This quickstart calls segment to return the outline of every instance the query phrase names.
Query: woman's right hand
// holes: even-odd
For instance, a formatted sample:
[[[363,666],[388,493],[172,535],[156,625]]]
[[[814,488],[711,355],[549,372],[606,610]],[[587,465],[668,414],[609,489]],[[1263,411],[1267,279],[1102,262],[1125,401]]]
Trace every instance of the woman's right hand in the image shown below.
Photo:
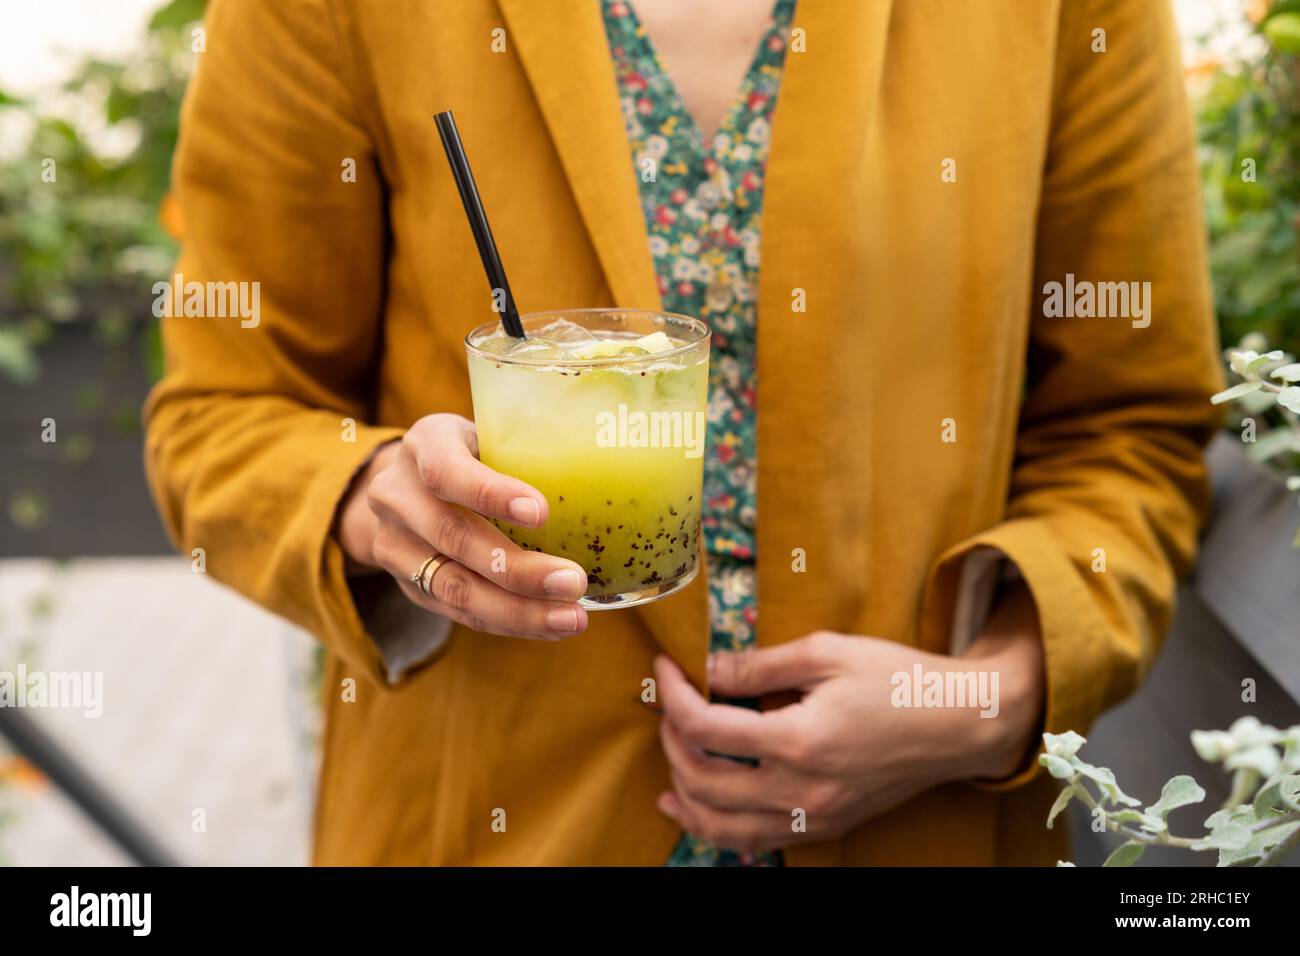
[[[381,447],[356,479],[340,507],[335,534],[355,572],[371,569],[390,573],[410,602],[478,631],[528,639],[557,640],[582,632],[587,626],[587,611],[575,602],[587,589],[587,575],[576,562],[521,548],[485,519],[492,517],[523,527],[540,527],[549,517],[546,497],[526,483],[494,471],[479,461],[475,423],[454,414],[433,414],[418,420],[402,439]],[[409,578],[434,551],[450,559],[433,574],[430,599]]]

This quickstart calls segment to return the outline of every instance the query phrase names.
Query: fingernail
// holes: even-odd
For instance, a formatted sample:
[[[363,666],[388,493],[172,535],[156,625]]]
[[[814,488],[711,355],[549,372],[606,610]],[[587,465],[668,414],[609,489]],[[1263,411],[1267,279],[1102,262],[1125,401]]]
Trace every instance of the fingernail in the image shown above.
[[[578,619],[576,610],[572,608],[563,608],[550,611],[547,615],[547,624],[553,630],[560,632],[572,632],[577,630],[578,624]]]
[[[509,514],[519,522],[530,525],[537,525],[540,520],[540,508],[535,500],[525,497],[518,497],[510,501],[508,505]]]
[[[715,673],[717,659],[715,653],[710,653],[706,659],[706,674],[711,679]]]
[[[544,588],[547,593],[567,599],[574,600],[582,596],[586,589],[587,582],[581,573],[573,569],[560,569],[549,573],[544,580]]]

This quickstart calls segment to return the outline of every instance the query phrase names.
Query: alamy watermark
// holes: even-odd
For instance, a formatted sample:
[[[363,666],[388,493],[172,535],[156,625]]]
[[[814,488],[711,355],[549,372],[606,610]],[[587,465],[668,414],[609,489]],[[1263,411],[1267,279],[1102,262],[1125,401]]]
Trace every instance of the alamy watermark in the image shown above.
[[[156,318],[195,317],[204,318],[238,318],[242,328],[256,328],[260,323],[260,282],[210,281],[205,283],[191,280],[187,282],[182,273],[176,273],[171,282],[161,281],[154,284],[152,290],[154,295],[153,314]]]
[[[0,670],[0,707],[81,710],[86,718],[97,719],[103,714],[103,672],[61,672],[29,671],[25,664],[20,663],[16,671]]]
[[[72,885],[68,893],[57,893],[50,897],[51,910],[49,920],[52,927],[113,927],[130,928],[134,936],[149,936],[151,931],[151,892],[98,893],[81,891],[79,885]]]
[[[616,411],[600,411],[596,417],[596,445],[601,448],[682,448],[687,458],[699,458],[703,454],[706,438],[707,421],[704,411],[656,411],[648,412],[629,409],[625,403],[620,403]]]
[[[1130,318],[1132,328],[1147,328],[1151,322],[1151,282],[1093,282],[1085,280],[1077,281],[1073,273],[1067,273],[1064,282],[1051,281],[1044,284],[1043,315],[1049,318],[1065,317],[1070,318]]]
[[[897,671],[891,677],[891,705],[897,708],[980,708],[980,718],[995,718],[999,712],[999,672],[992,671],[925,670],[920,663],[915,663],[911,672]]]

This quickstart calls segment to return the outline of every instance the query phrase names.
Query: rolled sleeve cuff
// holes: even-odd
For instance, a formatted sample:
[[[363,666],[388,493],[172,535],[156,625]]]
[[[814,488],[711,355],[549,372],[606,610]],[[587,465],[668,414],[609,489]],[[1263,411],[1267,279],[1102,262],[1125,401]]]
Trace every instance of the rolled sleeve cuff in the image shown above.
[[[1071,730],[1083,733],[1104,707],[1104,688],[1108,685],[1111,666],[1101,614],[1085,587],[1079,572],[1056,532],[1040,519],[1021,519],[1003,523],[947,550],[934,565],[923,601],[921,621],[923,646],[930,648],[948,647],[960,654],[987,620],[999,575],[994,572],[1001,558],[1026,582],[1036,605],[1043,644],[1046,678],[1045,731],[1056,734]],[[974,782],[980,788],[999,792],[1021,787],[1039,775],[1041,744],[1019,771],[1002,780]]]
[[[317,525],[313,530],[319,573],[314,577],[312,601],[320,630],[318,636],[347,666],[382,687],[398,687],[419,668],[430,663],[445,646],[451,632],[451,621],[429,613],[411,604],[389,578],[377,576],[354,590],[347,576],[345,556],[333,533],[336,512],[357,474],[384,444],[402,437],[401,429],[359,427],[356,442],[348,446],[348,452],[320,470],[310,488],[316,502],[308,511]]]

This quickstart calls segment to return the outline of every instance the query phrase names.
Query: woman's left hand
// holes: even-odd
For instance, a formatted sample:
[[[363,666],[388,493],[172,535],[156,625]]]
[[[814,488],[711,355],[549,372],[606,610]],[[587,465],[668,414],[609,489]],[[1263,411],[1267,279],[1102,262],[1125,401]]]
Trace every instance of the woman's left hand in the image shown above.
[[[706,700],[671,659],[660,656],[655,667],[659,702],[664,710],[660,736],[671,768],[673,789],[659,796],[658,808],[695,836],[715,846],[749,852],[838,837],[868,817],[882,813],[925,789],[954,780],[1003,777],[1015,772],[1026,759],[1041,727],[1044,682],[1042,650],[1031,598],[1024,592],[1001,602],[984,633],[961,658],[936,655],[880,638],[820,632],[777,646],[711,656],[709,674],[710,690],[724,697],[754,697],[791,690],[804,694],[797,702],[762,712]],[[984,702],[968,699],[965,706],[910,706],[917,664],[923,673],[975,675],[964,686],[989,691]],[[709,754],[758,757],[757,768]]]

